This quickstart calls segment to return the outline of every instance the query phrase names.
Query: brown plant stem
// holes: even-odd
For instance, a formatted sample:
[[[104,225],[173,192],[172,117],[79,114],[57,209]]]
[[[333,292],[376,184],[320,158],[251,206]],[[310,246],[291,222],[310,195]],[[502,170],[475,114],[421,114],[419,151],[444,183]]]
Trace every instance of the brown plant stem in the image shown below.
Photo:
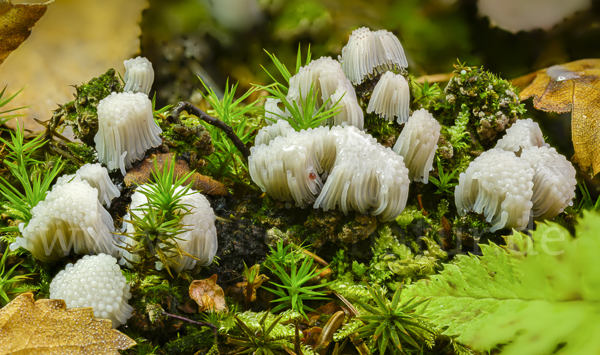
[[[162,311],[162,314],[170,317],[188,322],[197,325],[210,327],[213,331],[215,338],[215,342],[217,337],[218,333],[218,330],[216,326],[210,323],[204,322],[200,322],[196,321],[183,317],[171,314],[164,311]]]
[[[179,121],[179,117],[181,112],[185,111],[194,115],[211,125],[221,129],[241,153],[245,160],[247,161],[250,154],[249,150],[235,133],[231,127],[219,119],[214,117],[210,116],[199,108],[188,102],[180,101],[173,110],[171,116],[175,121]]]

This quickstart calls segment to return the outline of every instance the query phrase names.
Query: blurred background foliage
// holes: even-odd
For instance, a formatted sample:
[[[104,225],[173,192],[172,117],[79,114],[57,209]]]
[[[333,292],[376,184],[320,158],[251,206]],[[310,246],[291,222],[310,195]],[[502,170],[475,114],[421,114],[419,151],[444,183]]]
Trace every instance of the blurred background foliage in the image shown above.
[[[150,0],[150,6],[144,13],[142,27],[142,51],[156,66],[158,77],[155,87],[160,88],[158,99],[164,103],[190,97],[198,86],[196,74],[221,90],[228,76],[232,82],[239,81],[242,88],[250,83],[267,84],[268,79],[260,65],[272,65],[262,49],[275,53],[284,63],[294,63],[298,42],[305,46],[310,43],[315,58],[326,55],[336,58],[353,30],[361,26],[392,31],[399,37],[409,59],[409,69],[414,76],[450,72],[457,58],[469,65],[482,65],[506,78],[513,78],[544,67],[573,60],[600,56],[600,47],[597,43],[600,33],[600,1],[593,1],[589,10],[577,13],[549,30],[522,31],[515,34],[490,25],[490,19],[478,15],[476,0],[217,0]],[[544,16],[541,9],[530,16]],[[545,1],[531,0],[540,2],[541,8]]]
[[[271,72],[276,71],[264,50],[274,53],[289,66],[293,66],[299,42],[305,51],[309,43],[315,59],[324,56],[337,57],[354,29],[364,26],[374,29],[387,29],[397,35],[405,49],[411,74],[419,76],[451,72],[453,63],[458,59],[470,66],[482,66],[506,79],[512,79],[542,68],[579,59],[600,57],[600,0],[527,0],[529,8],[537,6],[540,11],[531,11],[527,16],[544,16],[545,11],[563,1],[578,1],[586,4],[587,10],[577,12],[545,30],[539,29],[514,33],[494,26],[489,18],[478,14],[478,3],[489,0],[200,0],[150,0],[150,7],[143,13],[142,32],[142,54],[153,62],[156,73],[155,87],[159,105],[171,104],[183,99],[206,107],[197,89],[200,85],[199,76],[220,95],[228,77],[231,83],[240,82],[241,93],[250,88],[250,84],[270,84],[269,78],[260,66],[264,65]],[[570,131],[570,114],[560,115],[535,111],[529,99],[527,117],[532,117],[541,124],[550,144],[569,158],[573,153]]]

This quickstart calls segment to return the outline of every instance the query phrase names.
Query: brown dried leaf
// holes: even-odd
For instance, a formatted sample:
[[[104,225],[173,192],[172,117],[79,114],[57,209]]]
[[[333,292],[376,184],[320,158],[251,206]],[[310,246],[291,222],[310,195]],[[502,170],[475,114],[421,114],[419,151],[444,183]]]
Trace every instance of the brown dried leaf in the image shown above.
[[[65,301],[47,299],[34,301],[32,293],[27,293],[19,296],[0,310],[0,355],[17,354],[43,354],[47,355],[78,354],[119,354],[117,350],[124,350],[136,345],[135,341],[116,330],[112,329],[112,324],[110,320],[94,318],[92,308],[80,308],[66,309]]]
[[[575,153],[573,160],[578,163],[582,170],[586,171],[591,167],[595,176],[600,170],[600,59],[585,59],[560,65],[556,65],[539,71],[531,84],[520,93],[521,101],[534,96],[533,104],[536,109],[561,113],[572,111],[572,137]]]
[[[244,294],[246,295],[246,304],[248,304],[256,301],[257,297],[257,291],[265,281],[267,281],[270,279],[266,275],[262,274],[258,274],[254,279],[251,285],[250,289],[248,289],[249,284],[248,280],[244,281],[242,286],[244,290]],[[250,268],[255,270],[257,274],[260,267],[259,263]]]
[[[175,154],[173,153],[161,153],[152,155],[137,166],[128,171],[124,179],[126,186],[145,184],[151,179],[151,174],[154,169],[154,160],[156,160],[158,170],[162,171],[165,163],[169,166]],[[207,176],[202,175],[196,172],[191,177],[188,181],[184,182],[184,185],[188,185],[193,180],[192,188],[206,195],[219,195],[223,196],[227,195],[227,188],[221,183]],[[182,159],[177,159],[175,163],[174,173],[178,178],[189,173],[190,169],[187,163]]]
[[[215,312],[227,312],[228,308],[225,301],[223,289],[216,283],[217,279],[217,275],[216,274],[207,279],[201,280],[194,280],[189,287],[189,294],[191,298],[197,302],[199,307],[198,311],[202,312],[207,310],[211,310]]]
[[[31,30],[38,20],[43,16],[47,9],[47,5],[55,1],[53,0],[40,4],[19,4],[15,5],[11,4],[10,0],[0,0],[0,63],[1,65],[11,52],[18,48],[20,44],[24,42],[31,34]]]
[[[323,328],[316,345],[315,350],[318,354],[323,355],[327,353],[328,346],[333,340],[333,336],[342,325],[345,318],[345,313],[342,311],[338,311],[332,316]]]

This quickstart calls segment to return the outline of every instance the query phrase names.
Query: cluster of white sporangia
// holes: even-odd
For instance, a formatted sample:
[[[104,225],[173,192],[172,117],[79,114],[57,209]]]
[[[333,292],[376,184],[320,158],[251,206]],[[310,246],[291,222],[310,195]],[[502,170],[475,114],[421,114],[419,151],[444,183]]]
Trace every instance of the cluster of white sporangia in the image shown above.
[[[358,103],[355,91],[350,81],[346,78],[339,62],[328,57],[321,57],[321,58],[310,62],[307,66],[301,67],[296,75],[292,76],[289,81],[289,89],[287,97],[287,101],[295,101],[300,109],[302,106],[301,102],[304,101],[312,88],[313,92],[317,92],[317,104],[315,109],[319,109],[327,101],[326,109],[331,109],[337,102],[342,111],[322,124],[339,125],[344,122],[362,129],[364,121],[364,114]],[[267,112],[267,117],[278,116],[274,114],[282,115],[282,111],[276,105],[278,101],[274,100],[264,105]]]
[[[261,136],[261,144],[252,147],[249,159],[249,169],[252,180],[264,191],[277,200],[295,202],[296,206],[304,207],[312,203],[314,208],[322,208],[326,211],[332,209],[341,209],[344,213],[353,210],[366,214],[379,215],[382,221],[392,220],[397,217],[404,209],[408,195],[409,183],[408,172],[401,156],[377,143],[375,139],[353,126],[335,126],[297,131],[279,129],[286,134],[271,139],[265,128]],[[271,127],[287,124],[281,121]]]
[[[110,208],[111,202],[114,198],[119,197],[120,193],[118,189],[112,182],[109,177],[107,169],[97,162],[96,164],[86,164],[76,171],[76,175],[82,180],[87,181],[90,185],[98,190],[98,198],[100,202]]]
[[[400,124],[408,121],[409,115],[410,95],[410,91],[408,83],[402,74],[395,74],[389,71],[381,76],[372,93],[367,109],[368,113],[374,112],[380,116],[385,118],[389,121],[392,121],[394,117],[397,117],[397,122]]]
[[[555,148],[550,148],[545,146],[539,147],[536,146],[523,150],[520,158],[530,163],[535,172],[533,179],[534,186],[532,199],[533,205],[532,215],[536,218],[545,219],[553,218],[564,210],[568,206],[572,205],[577,182],[575,178],[576,172],[571,163],[562,155],[556,152]]]
[[[182,228],[186,231],[176,236],[176,242],[181,250],[191,256],[175,254],[166,256],[172,259],[168,267],[178,273],[184,270],[193,268],[196,264],[205,265],[211,264],[216,253],[218,245],[216,228],[214,223],[216,219],[214,212],[205,196],[191,189],[181,199],[181,203],[190,209],[190,213],[184,216],[182,220]],[[129,214],[133,214],[142,218],[148,201],[147,197],[140,190],[147,189],[146,185],[141,185],[132,196],[132,202],[130,206]],[[128,261],[136,262],[140,258],[124,250],[123,257],[118,263],[131,266]],[[123,238],[119,244],[123,246],[134,246],[135,242],[130,236]],[[129,234],[134,232],[133,224],[125,222],[125,226]],[[163,269],[162,262],[157,262],[157,269]],[[184,187],[177,187],[174,193],[179,193]],[[123,219],[128,220],[130,215]]]
[[[495,147],[501,149],[514,152],[515,154],[520,155],[522,149],[525,149],[536,146],[537,147],[550,146],[544,142],[543,135],[539,127],[539,125],[529,118],[520,120],[514,123],[511,127],[507,129],[506,134],[497,143]]]
[[[471,163],[465,172],[460,174],[459,183],[455,190],[455,200],[458,213],[462,216],[471,210],[477,213],[482,213],[486,216],[486,220],[490,223],[492,232],[502,228],[509,228],[522,229],[526,228],[529,221],[530,211],[533,205],[531,198],[533,194],[533,180],[534,172],[529,163],[516,157],[514,153],[498,149],[492,149],[484,152]]]
[[[455,201],[459,214],[463,215],[470,211],[484,214],[492,226],[491,231],[506,228],[525,229],[531,217],[552,219],[570,205],[575,194],[575,170],[572,164],[545,143],[538,125],[531,120],[517,121],[507,132],[506,135],[495,148],[485,152],[471,163],[465,172],[460,174],[459,183],[455,191]]]
[[[94,139],[98,156],[98,160],[106,165],[110,171],[120,167],[122,175],[127,174],[125,169],[131,167],[133,161],[142,159],[149,148],[158,146],[162,144],[160,135],[162,131],[153,118],[152,104],[147,95],[140,93],[123,92],[125,93],[113,93],[99,102],[97,109],[99,130]]]
[[[343,71],[353,84],[361,84],[366,77],[374,76],[385,71],[403,68],[408,66],[404,51],[397,37],[391,32],[384,30],[380,30],[372,32],[369,28],[363,27],[353,31],[346,46],[342,50],[342,54],[340,58],[342,65]]]
[[[104,254],[92,256],[86,255],[74,265],[70,263],[54,277],[50,285],[50,299],[64,299],[68,308],[74,308],[89,307],[93,308],[94,317],[108,319],[112,321],[113,329],[124,323],[131,317],[133,309],[127,302],[131,298],[130,287],[127,283],[114,257]]]
[[[415,111],[406,124],[392,150],[404,157],[404,161],[409,171],[409,177],[413,181],[428,183],[429,170],[431,171],[439,137],[441,130],[441,126],[437,120],[425,109]]]
[[[268,125],[260,129],[255,138],[255,146],[259,146],[262,144],[267,144],[278,136],[286,136],[290,133],[295,131],[287,121],[283,120],[280,120],[275,124]]]
[[[152,63],[147,59],[139,56],[133,59],[125,60],[124,64],[126,71],[123,79],[125,83],[123,91],[136,93],[139,92],[149,95],[154,78],[154,73]]]
[[[47,193],[46,198],[31,209],[32,218],[25,227],[23,223],[19,226],[22,235],[11,246],[11,250],[21,246],[30,251],[36,259],[47,262],[56,260],[69,254],[72,248],[76,254],[103,253],[118,256],[118,250],[114,243],[116,236],[112,234],[115,228],[111,217],[98,200],[98,192],[87,181],[83,181],[77,176],[71,176],[59,178],[51,191]]]

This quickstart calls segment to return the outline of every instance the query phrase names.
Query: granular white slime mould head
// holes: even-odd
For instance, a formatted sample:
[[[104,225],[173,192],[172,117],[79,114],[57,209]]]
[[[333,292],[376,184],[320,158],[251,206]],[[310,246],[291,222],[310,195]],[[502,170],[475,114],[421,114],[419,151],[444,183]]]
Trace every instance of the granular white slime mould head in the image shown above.
[[[111,319],[114,329],[125,322],[131,317],[133,309],[127,302],[131,298],[130,287],[123,276],[115,258],[104,254],[93,256],[85,256],[74,265],[69,263],[64,270],[60,271],[52,281],[50,285],[50,299],[64,299],[68,308],[92,307],[96,318]]]

